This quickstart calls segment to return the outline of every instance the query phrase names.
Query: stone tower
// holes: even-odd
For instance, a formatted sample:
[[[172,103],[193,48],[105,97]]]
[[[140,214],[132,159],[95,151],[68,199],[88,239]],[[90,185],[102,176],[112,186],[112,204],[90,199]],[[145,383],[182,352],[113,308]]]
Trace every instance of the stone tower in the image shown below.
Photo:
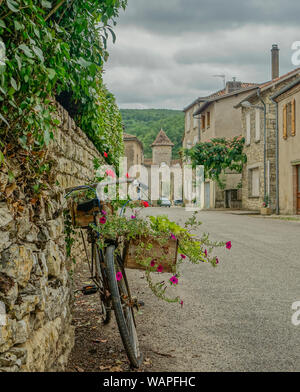
[[[151,144],[152,150],[152,164],[156,165],[160,165],[163,162],[167,164],[169,166],[171,165],[172,155],[172,149],[174,145],[163,130],[161,129],[152,145]]]

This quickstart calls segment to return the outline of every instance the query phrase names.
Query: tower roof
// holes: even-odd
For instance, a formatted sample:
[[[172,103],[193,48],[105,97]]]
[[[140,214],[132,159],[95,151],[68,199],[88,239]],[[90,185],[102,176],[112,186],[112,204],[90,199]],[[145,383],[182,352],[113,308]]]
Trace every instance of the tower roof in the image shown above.
[[[164,129],[161,129],[157,136],[155,140],[152,144],[151,147],[160,146],[174,146],[174,145],[163,130]]]

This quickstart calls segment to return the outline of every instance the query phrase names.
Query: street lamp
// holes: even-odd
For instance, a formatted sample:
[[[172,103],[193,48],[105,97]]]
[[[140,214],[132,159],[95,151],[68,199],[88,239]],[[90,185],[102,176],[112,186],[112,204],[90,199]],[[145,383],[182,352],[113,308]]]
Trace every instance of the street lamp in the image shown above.
[[[264,114],[264,200],[266,200],[266,105],[265,103],[260,96],[259,94],[258,97],[262,103],[264,105],[262,106],[258,105],[254,105],[252,104],[248,101],[247,100],[242,102],[241,105],[243,107],[248,109],[252,108],[256,108],[262,110]]]

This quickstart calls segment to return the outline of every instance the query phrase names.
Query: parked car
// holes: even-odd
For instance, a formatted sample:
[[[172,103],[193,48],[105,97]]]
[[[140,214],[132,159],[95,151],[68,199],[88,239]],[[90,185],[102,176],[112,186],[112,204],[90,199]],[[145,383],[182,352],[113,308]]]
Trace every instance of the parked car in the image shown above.
[[[183,205],[183,200],[179,199],[174,201],[174,206],[178,206]]]
[[[158,204],[162,207],[171,207],[171,202],[168,198],[164,197],[162,197],[159,199],[159,203]]]

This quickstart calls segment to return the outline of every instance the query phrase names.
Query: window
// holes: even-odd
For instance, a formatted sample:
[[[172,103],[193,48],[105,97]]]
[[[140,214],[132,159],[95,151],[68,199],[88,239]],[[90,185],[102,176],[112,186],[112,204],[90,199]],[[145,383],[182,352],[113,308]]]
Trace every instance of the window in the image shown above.
[[[259,197],[260,193],[259,192],[260,179],[259,178],[259,167],[252,169],[249,170],[249,183],[250,187],[249,188],[250,192],[249,196],[255,197]]]
[[[209,129],[210,125],[210,112],[207,112],[207,126]]]
[[[201,115],[201,126],[202,130],[205,130],[205,115]]]
[[[255,141],[260,141],[260,120],[261,116],[260,109],[257,108],[255,114],[256,118],[255,127]]]
[[[284,104],[283,109],[283,137],[285,140],[289,136],[295,136],[296,132],[296,110],[295,99],[291,100],[293,101]]]
[[[250,145],[251,139],[251,120],[250,113],[247,113],[246,118],[246,144],[249,145]]]

